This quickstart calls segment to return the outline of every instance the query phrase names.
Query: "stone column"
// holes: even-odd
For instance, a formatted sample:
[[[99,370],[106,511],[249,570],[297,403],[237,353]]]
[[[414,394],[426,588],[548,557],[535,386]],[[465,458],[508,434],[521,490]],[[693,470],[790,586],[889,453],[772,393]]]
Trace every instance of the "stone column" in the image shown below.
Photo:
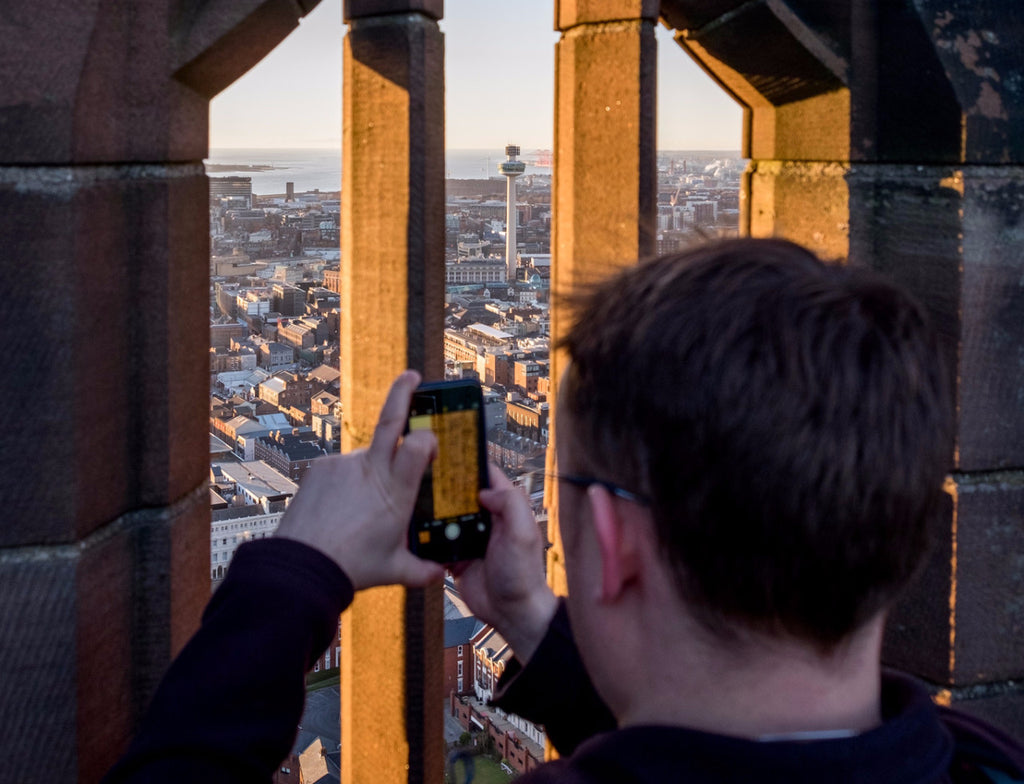
[[[346,0],[345,17],[350,26],[344,42],[343,85],[342,298],[342,397],[345,414],[343,450],[368,445],[385,393],[396,374],[410,366],[432,379],[443,378],[444,226],[444,149],[443,38],[437,25],[444,9],[441,0]],[[442,720],[443,640],[440,591],[381,588],[362,593],[343,617],[341,724],[342,740],[342,779],[348,782],[440,782],[443,772]]]
[[[1018,8],[987,1],[966,6],[945,0],[915,0],[909,3],[860,2],[842,6],[794,1],[738,4],[729,0],[662,0],[662,15],[677,32],[677,41],[745,107],[745,155],[750,157],[743,194],[741,226],[752,236],[782,236],[801,242],[827,257],[877,267],[912,290],[929,308],[942,335],[958,399],[959,422],[949,484],[950,503],[931,565],[891,618],[885,652],[887,663],[915,672],[944,690],[944,698],[992,718],[1019,734],[1024,731],[1024,658],[1019,651],[1024,619],[1024,471],[1024,410],[1019,401],[1024,382],[1024,285],[1019,251],[1024,237],[1020,218],[1024,181],[1024,69],[1021,48],[1024,18]]]
[[[587,281],[597,280],[654,251],[656,216],[656,155],[655,142],[656,46],[654,31],[658,10],[657,0],[555,0],[555,28],[563,33],[556,46],[555,135],[552,244],[553,254],[551,338],[553,345],[568,328],[567,315],[557,304],[557,294],[571,291]],[[566,593],[562,548],[557,525],[557,486],[549,482],[547,492],[550,511],[548,572],[549,581],[558,593]],[[552,353],[551,374],[553,396],[564,365],[564,356]],[[547,467],[552,471],[556,425],[553,421]]]
[[[210,590],[208,470],[208,183],[202,164],[208,146],[207,99],[249,68],[297,24],[298,6],[259,0],[207,0],[181,13],[182,4],[156,1],[143,4],[7,1],[0,15],[0,230],[5,360],[0,379],[0,511],[0,753],[8,777],[22,782],[97,781],[124,750],[165,668],[196,627]]]

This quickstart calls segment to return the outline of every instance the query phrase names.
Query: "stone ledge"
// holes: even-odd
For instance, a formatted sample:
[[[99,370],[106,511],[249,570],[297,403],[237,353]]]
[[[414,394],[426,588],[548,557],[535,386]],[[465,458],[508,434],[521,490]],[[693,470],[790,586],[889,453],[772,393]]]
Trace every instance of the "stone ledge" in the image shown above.
[[[443,19],[444,7],[443,0],[345,0],[342,15],[345,22],[373,17],[399,14],[420,13],[434,20]]]
[[[564,32],[576,26],[610,22],[646,20],[652,22],[657,21],[660,3],[655,0],[556,0],[555,17],[555,29]]]

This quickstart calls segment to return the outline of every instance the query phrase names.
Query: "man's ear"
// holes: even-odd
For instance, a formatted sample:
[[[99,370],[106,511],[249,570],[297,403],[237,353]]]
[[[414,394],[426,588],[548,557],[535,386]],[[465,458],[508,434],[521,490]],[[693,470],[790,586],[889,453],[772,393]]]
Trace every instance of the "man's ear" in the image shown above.
[[[618,599],[626,587],[634,581],[639,571],[637,526],[624,518],[614,496],[605,487],[594,483],[587,489],[592,515],[592,523],[601,558],[601,590],[599,600],[604,603],[610,603]]]

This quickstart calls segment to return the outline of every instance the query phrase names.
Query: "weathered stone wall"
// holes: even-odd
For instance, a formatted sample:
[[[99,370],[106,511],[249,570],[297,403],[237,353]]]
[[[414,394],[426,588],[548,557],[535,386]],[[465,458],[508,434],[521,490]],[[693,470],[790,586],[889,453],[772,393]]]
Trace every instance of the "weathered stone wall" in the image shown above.
[[[553,213],[552,238],[552,289],[555,297],[654,253],[657,178],[655,141],[656,49],[654,30],[658,9],[657,0],[555,0],[555,23],[562,36],[556,45]],[[559,529],[553,515],[548,536],[554,546],[548,550],[548,576],[557,592],[565,594],[566,588]],[[552,345],[568,330],[567,314],[555,305],[551,319]],[[566,360],[562,352],[554,351],[549,368],[553,399]],[[552,470],[557,423],[552,426],[548,459],[548,471]],[[556,507],[557,483],[547,484],[548,506]]]
[[[904,3],[824,3],[807,0],[740,4],[731,0],[663,0],[661,14],[677,31],[677,41],[745,106],[747,169],[741,225],[752,236],[783,236],[804,243],[826,256],[875,267],[903,283],[926,303],[941,330],[957,391],[959,417],[955,452],[951,457],[950,506],[931,567],[902,603],[891,622],[885,652],[887,662],[915,672],[943,689],[948,697],[1024,736],[1024,492],[1024,407],[1020,403],[1024,388],[1024,228],[1021,224],[1024,149],[1024,9],[1003,3],[920,0]]]
[[[193,632],[209,592],[209,548],[207,398],[208,183],[201,162],[207,154],[207,100],[254,64],[289,32],[314,2],[74,2],[13,0],[0,11],[0,282],[8,297],[1,317],[6,361],[0,379],[0,422],[5,444],[0,456],[0,694],[0,754],[11,781],[96,781],[121,753],[169,660]]]
[[[442,0],[347,0],[344,13],[350,25],[343,49],[342,332],[342,399],[345,412],[342,450],[369,445],[381,404],[395,375],[410,366],[431,380],[443,379],[444,239],[444,127],[443,38],[437,22],[442,12]],[[343,617],[342,696],[342,777],[344,781],[440,782],[444,767],[442,736],[443,633],[441,589],[378,588],[361,594]]]

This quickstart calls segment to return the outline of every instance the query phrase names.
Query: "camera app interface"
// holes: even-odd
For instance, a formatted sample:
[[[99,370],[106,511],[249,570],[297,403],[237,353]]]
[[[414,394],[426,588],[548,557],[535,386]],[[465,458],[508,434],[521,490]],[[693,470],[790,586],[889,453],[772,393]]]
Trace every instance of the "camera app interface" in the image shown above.
[[[478,498],[478,459],[479,437],[477,431],[478,405],[470,400],[438,400],[416,396],[409,422],[410,431],[432,428],[438,441],[439,455],[431,464],[425,477],[416,511],[419,519],[448,520],[479,511]]]

